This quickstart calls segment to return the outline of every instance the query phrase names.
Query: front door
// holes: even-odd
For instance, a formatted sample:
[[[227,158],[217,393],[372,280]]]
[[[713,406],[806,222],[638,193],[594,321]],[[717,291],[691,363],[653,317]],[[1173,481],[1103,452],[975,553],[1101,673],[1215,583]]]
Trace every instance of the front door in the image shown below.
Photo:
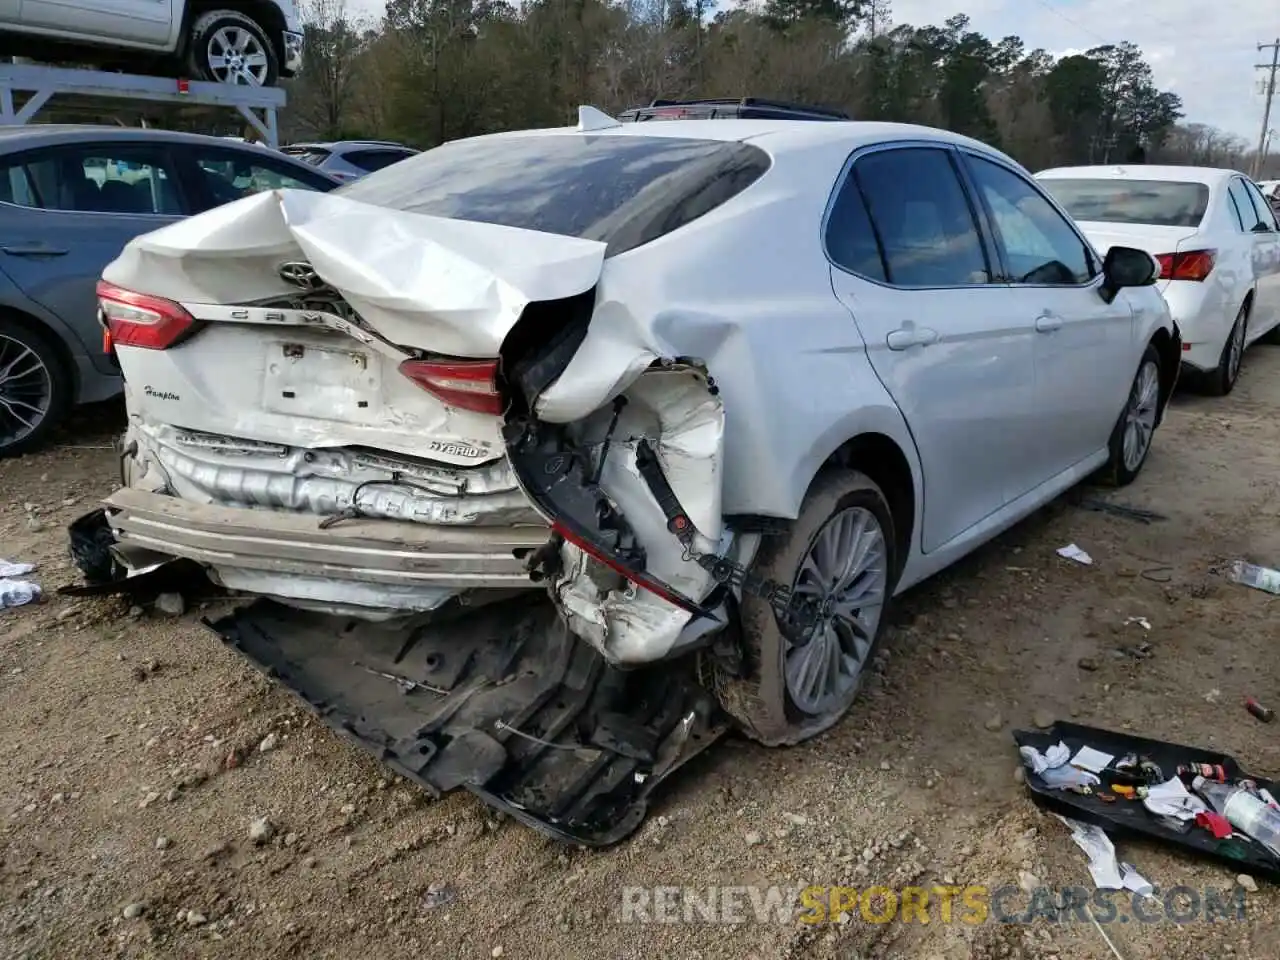
[[[1248,334],[1250,340],[1255,339],[1280,323],[1280,225],[1270,204],[1253,183],[1239,180],[1253,205],[1257,220],[1253,230],[1253,262],[1256,287]]]
[[[966,150],[966,164],[978,194],[990,216],[1011,291],[1034,322],[1037,440],[1025,453],[1035,461],[1034,480],[1044,482],[1103,449],[1125,405],[1143,348],[1135,347],[1135,325],[1132,307],[1123,292],[1108,304],[1100,294],[1100,265],[1085,238],[1030,179],[1010,166]]]
[[[26,26],[58,31],[84,38],[98,38],[157,45],[165,44],[169,39],[175,0],[22,0],[21,21]]]
[[[958,173],[956,153],[948,148],[908,145],[857,154],[828,218],[826,237],[834,291],[850,312],[863,338],[873,368],[901,410],[913,435],[924,474],[922,548],[926,553],[941,546],[1002,507],[1028,487],[1022,452],[1033,439],[1033,317],[1016,311],[1009,289],[996,284],[989,246]]]

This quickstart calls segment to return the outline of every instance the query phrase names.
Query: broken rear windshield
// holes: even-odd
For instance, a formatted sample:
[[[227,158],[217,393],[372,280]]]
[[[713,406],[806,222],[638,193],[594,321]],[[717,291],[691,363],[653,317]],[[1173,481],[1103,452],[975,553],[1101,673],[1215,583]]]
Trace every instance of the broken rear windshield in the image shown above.
[[[1205,213],[1209,198],[1208,185],[1194,182],[1105,179],[1066,179],[1046,178],[1040,182],[1066,209],[1075,220],[1082,221],[1185,227],[1198,227]]]
[[[606,242],[609,256],[626,251],[670,232],[717,207],[752,184],[769,168],[769,158],[761,149],[737,142],[634,136],[546,135],[455,141],[407,159],[338,189],[336,193],[354,200],[405,211],[516,227]]]

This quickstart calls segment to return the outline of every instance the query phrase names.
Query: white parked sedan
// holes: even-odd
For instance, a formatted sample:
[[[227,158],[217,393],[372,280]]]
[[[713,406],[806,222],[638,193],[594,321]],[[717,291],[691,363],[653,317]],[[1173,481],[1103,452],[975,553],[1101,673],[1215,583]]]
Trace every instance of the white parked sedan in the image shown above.
[[[249,198],[134,240],[104,274],[100,306],[128,387],[127,485],[108,500],[122,556],[140,567],[164,555],[200,561],[225,585],[285,602],[245,610],[221,635],[272,668],[328,714],[345,712],[380,755],[430,783],[433,751],[484,750],[466,783],[487,783],[516,752],[534,764],[528,743],[590,731],[588,721],[538,712],[581,702],[593,683],[639,684],[655,670],[616,671],[699,654],[703,681],[748,733],[768,743],[796,742],[829,726],[851,706],[896,593],[932,575],[1099,469],[1125,484],[1140,472],[1178,372],[1180,342],[1147,252],[1116,246],[1104,260],[1021,166],[987,145],[937,129],[877,123],[717,119],[623,125],[585,108],[579,126],[455,140],[324,195],[285,190]],[[486,607],[489,625],[438,647],[433,674],[412,672],[432,632],[396,627],[394,617],[431,611],[459,596]],[[674,704],[669,689],[619,699],[658,744],[706,713]],[[491,597],[533,587],[531,570],[559,612],[549,623],[496,612]],[[360,698],[361,669],[383,651],[379,674],[431,685],[414,701]],[[433,723],[451,722],[448,744],[404,745],[427,722],[404,713],[466,687],[457,711],[432,708]],[[563,694],[490,681],[554,670],[577,678]],[[548,816],[546,778],[528,791],[503,787],[522,817]],[[510,663],[539,643],[559,652],[516,670]],[[650,782],[625,768],[608,789]],[[362,641],[357,615],[384,623]],[[341,611],[333,633],[313,611]],[[523,722],[533,742],[505,736]]]
[[[1239,172],[1214,168],[1138,165],[1122,167],[1081,167],[1046,170],[1037,175],[1102,253],[1115,243],[1140,247],[1157,256],[1162,268],[1159,285],[1183,336],[1183,363],[1199,374],[1209,391],[1226,395],[1236,384],[1245,347],[1264,336],[1274,340],[1280,320],[1280,230],[1274,210],[1252,181]]]

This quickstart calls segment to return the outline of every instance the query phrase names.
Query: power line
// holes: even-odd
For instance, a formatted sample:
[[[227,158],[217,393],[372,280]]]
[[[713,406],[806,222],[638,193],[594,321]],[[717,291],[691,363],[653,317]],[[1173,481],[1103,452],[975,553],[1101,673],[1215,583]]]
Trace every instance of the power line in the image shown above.
[[[1258,43],[1257,48],[1259,52],[1270,48],[1273,53],[1270,64],[1257,64],[1254,68],[1269,71],[1266,83],[1265,104],[1258,150],[1252,162],[1252,175],[1255,180],[1261,175],[1261,170],[1268,143],[1268,135],[1272,105],[1277,83],[1277,73],[1280,69],[1280,38],[1269,44]]]

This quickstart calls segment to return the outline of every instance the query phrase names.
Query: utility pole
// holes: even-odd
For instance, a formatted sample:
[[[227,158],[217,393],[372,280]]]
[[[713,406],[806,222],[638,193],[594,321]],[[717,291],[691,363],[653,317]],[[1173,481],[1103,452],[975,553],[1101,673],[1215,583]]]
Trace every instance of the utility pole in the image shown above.
[[[1266,151],[1272,106],[1277,84],[1277,73],[1280,69],[1280,37],[1272,43],[1256,45],[1259,52],[1268,49],[1273,51],[1271,64],[1257,64],[1256,69],[1269,71],[1266,86],[1264,112],[1258,149],[1253,161],[1251,174],[1255,180],[1260,177],[1263,158]]]

